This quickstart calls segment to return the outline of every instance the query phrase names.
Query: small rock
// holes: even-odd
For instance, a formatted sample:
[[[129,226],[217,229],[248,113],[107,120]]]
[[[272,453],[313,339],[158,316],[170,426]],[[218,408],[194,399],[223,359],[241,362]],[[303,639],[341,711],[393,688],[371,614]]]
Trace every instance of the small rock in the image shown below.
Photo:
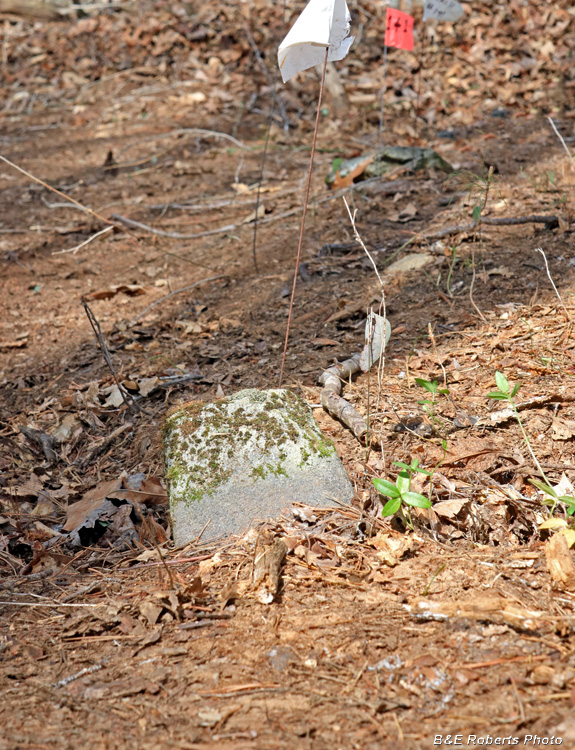
[[[322,434],[308,405],[291,391],[248,389],[210,404],[190,402],[168,416],[163,433],[166,474],[169,484],[169,499],[174,541],[178,545],[188,544],[202,534],[202,540],[244,532],[253,521],[277,517],[292,501],[314,506],[333,506],[340,502],[350,502],[355,492],[332,442]]]

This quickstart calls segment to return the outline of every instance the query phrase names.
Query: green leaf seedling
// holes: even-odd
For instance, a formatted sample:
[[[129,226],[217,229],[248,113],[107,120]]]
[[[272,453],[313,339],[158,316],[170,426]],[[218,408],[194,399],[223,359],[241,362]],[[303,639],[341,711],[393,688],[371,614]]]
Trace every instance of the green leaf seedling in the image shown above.
[[[559,495],[547,477],[531,446],[529,438],[525,430],[516,405],[514,399],[520,388],[519,382],[512,387],[503,373],[496,371],[495,379],[498,390],[488,393],[488,397],[495,400],[506,401],[510,406],[521,430],[524,441],[543,480],[529,479],[529,482],[544,494],[543,503],[550,507],[551,516],[559,503],[565,503],[567,516],[575,516],[575,498],[567,495]],[[549,528],[544,525],[539,528]]]
[[[415,378],[415,382],[431,394],[431,399],[423,399],[416,402],[421,405],[428,416],[440,433],[444,433],[444,428],[435,416],[435,406],[438,395],[442,395],[449,396],[449,389],[445,388],[440,388],[437,380],[430,381],[420,378]]]
[[[408,507],[403,506],[426,508],[431,507],[431,501],[423,495],[411,490],[411,481],[413,474],[418,473],[431,476],[431,472],[420,468],[418,460],[414,458],[410,465],[395,461],[393,465],[400,467],[400,471],[395,482],[376,477],[372,481],[379,493],[389,498],[383,509],[382,514],[385,518],[398,514],[406,524],[413,530],[413,526]]]

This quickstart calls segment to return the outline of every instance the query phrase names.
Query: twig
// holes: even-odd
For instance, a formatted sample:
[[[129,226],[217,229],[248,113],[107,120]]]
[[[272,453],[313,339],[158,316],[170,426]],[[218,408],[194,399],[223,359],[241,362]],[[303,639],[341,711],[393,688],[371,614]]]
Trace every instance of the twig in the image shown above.
[[[438,353],[437,346],[433,329],[431,322],[428,322],[428,334],[432,344],[435,356],[441,368],[443,376],[444,386],[445,390],[448,387],[447,382],[446,371],[441,359]]]
[[[74,247],[67,249],[53,252],[52,255],[58,255],[62,254],[71,253],[76,254],[76,252],[107,232],[111,231],[116,227],[112,226],[105,227],[105,228],[96,233],[86,240],[78,245]]]
[[[238,225],[236,224],[227,225],[213,230],[192,234],[186,234],[175,232],[167,232],[163,230],[156,229],[147,225],[113,213],[112,217],[124,225],[144,230],[156,235],[176,239],[194,239],[222,233],[232,231],[236,229]]]
[[[39,178],[36,177],[29,172],[20,167],[1,155],[0,156],[0,160],[4,162],[38,184],[64,198],[79,208],[107,224],[113,227],[113,223],[99,214],[80,203],[66,194],[51,186]]]
[[[566,314],[569,321],[571,322],[571,317],[556,286],[552,277],[550,271],[546,255],[542,248],[536,248],[535,250],[540,253],[543,257],[546,269],[547,275],[554,290]]]
[[[182,203],[173,203],[153,204],[146,207],[151,210],[158,210],[164,212],[170,209],[186,211],[202,211],[217,210],[228,206],[237,207],[252,205],[255,203],[255,199],[251,198],[244,200],[237,200],[237,195],[232,198],[215,201],[211,203],[188,204]]]
[[[176,259],[189,264],[203,268],[207,270],[214,271],[218,270],[217,268],[201,263],[196,260],[192,260],[182,255],[165,250],[164,249],[163,254],[165,255],[176,258]]]
[[[80,210],[84,211],[84,208],[68,203],[50,203],[42,194],[40,197],[43,204],[51,210],[63,208],[68,209],[76,209],[80,208]]]
[[[149,312],[153,308],[174,296],[192,289],[200,285],[200,284],[224,278],[226,278],[225,274],[219,275],[202,279],[192,284],[171,292],[147,306],[144,310],[127,324],[129,328],[133,325]]]
[[[380,355],[378,358],[378,391],[376,407],[377,412],[379,409],[379,402],[383,377],[383,372],[385,364],[385,354],[386,342],[385,338],[386,320],[386,313],[385,290],[382,278],[379,272],[375,261],[369,252],[358,231],[356,225],[356,217],[357,209],[352,213],[345,198],[343,198],[352,226],[355,240],[358,242],[366,254],[372,265],[380,285],[381,299],[379,313],[383,319],[383,330],[381,331],[382,343]],[[368,345],[372,348],[373,331],[370,330]],[[368,315],[369,322],[373,320],[372,316]]]
[[[225,199],[217,200],[210,203],[174,203],[152,204],[146,207],[151,210],[158,210],[164,212],[169,209],[173,209],[185,211],[200,211],[204,212],[227,207],[235,208],[245,206],[255,205],[257,199],[251,198],[243,200],[238,200],[238,196],[234,194],[234,197]],[[296,186],[281,192],[274,192],[273,199],[282,198],[297,192],[301,189],[301,186]]]
[[[32,602],[22,602],[4,601],[0,601],[0,605],[4,605],[28,607],[98,607],[102,604],[86,603],[61,603],[52,601],[44,603]]]
[[[490,165],[487,176],[485,192],[483,198],[483,204],[480,208],[477,218],[475,222],[478,232],[480,245],[480,249],[482,249],[482,242],[481,227],[482,215],[486,207],[488,199],[491,183],[491,179],[494,171],[494,167]],[[472,264],[473,272],[469,292],[470,302],[483,322],[487,324],[487,320],[475,302],[473,296],[473,292],[476,275],[475,256],[475,251],[473,248],[472,253]]]
[[[554,215],[547,216],[534,215],[530,216],[509,218],[496,218],[482,217],[481,223],[489,225],[498,225],[505,226],[518,225],[530,223],[538,223],[545,224],[548,229],[556,228],[559,224],[559,218]],[[429,240],[438,239],[455,234],[472,231],[477,228],[477,222],[472,222],[468,224],[451,225],[439,231],[414,235],[419,238]]]
[[[127,408],[131,411],[144,411],[141,407],[136,404],[132,397],[120,382],[117,376],[112,362],[110,353],[105,342],[100,325],[86,301],[82,296],[82,303],[93,331],[97,339],[105,361],[111,373],[116,385]]]
[[[79,470],[85,470],[99,454],[105,450],[119,435],[133,427],[133,423],[125,423],[114,430],[108,435],[93,443],[89,452],[80,460],[75,463]]]
[[[183,128],[144,138],[131,142],[128,146],[119,152],[118,157],[141,143],[164,139],[170,137],[175,137],[183,135],[218,138],[228,140],[244,150],[252,151],[253,149],[227,133],[217,131],[198,128]]]
[[[156,235],[177,239],[195,239],[237,230],[243,225],[239,223],[226,225],[213,230],[194,234],[185,234],[174,232],[167,232],[113,213],[112,218],[127,226],[138,228]],[[329,195],[315,200],[309,203],[312,208],[337,199],[355,190],[361,191],[381,179],[379,176],[339,190]],[[303,206],[299,206],[284,212],[267,217],[258,221],[259,226],[275,222],[295,215],[303,211]],[[385,191],[392,194],[397,192],[403,183],[391,182],[382,184]],[[185,205],[175,204],[165,204],[169,207],[177,207],[185,209]],[[296,191],[289,190],[281,195],[283,196]],[[194,206],[193,210],[200,210],[201,206]],[[151,209],[158,209],[160,206],[150,206]],[[206,208],[220,207],[215,204]]]
[[[568,148],[563,138],[559,132],[552,118],[548,115],[548,119],[556,135],[560,141],[568,157],[570,160],[574,159]]]
[[[61,15],[72,14],[81,11],[87,14],[96,13],[104,9],[107,11],[112,10],[125,9],[129,9],[129,4],[117,3],[106,3],[84,4],[74,4],[69,7],[59,7],[57,12]]]
[[[469,291],[469,296],[470,302],[480,318],[484,323],[488,322],[483,314],[476,304],[473,297],[473,292],[476,275],[475,252],[473,249],[472,254],[472,267],[473,271]]]
[[[366,254],[372,265],[381,287],[382,293],[384,289],[383,281],[379,272],[376,264],[372,256],[369,252],[358,231],[356,225],[356,219],[357,209],[354,208],[353,215],[344,196],[343,200],[347,210],[353,230],[355,239],[360,245]]]
[[[323,68],[318,97],[317,110],[310,159],[307,182],[303,205],[303,210],[297,252],[293,283],[285,335],[284,346],[280,371],[279,386],[281,387],[283,380],[291,320],[293,312],[293,307],[302,247],[304,229],[312,177],[313,162],[315,154],[320,115],[321,113],[321,103],[326,74],[329,46],[326,46]]]
[[[93,673],[100,670],[108,660],[107,657],[103,662],[99,664],[95,664],[90,667],[83,668],[83,669],[73,674],[68,676],[53,684],[53,687],[58,688],[63,687],[85,675]]]

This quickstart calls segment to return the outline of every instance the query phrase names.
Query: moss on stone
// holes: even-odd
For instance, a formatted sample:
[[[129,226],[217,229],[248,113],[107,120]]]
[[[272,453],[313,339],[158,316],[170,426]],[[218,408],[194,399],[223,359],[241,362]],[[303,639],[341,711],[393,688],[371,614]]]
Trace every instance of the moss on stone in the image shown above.
[[[210,404],[191,402],[168,415],[162,431],[165,462],[169,468],[166,475],[171,487],[177,486],[177,498],[171,493],[172,501],[194,502],[205,495],[211,496],[219,486],[230,478],[232,470],[222,465],[241,454],[252,438],[261,450],[273,460],[251,469],[252,480],[264,479],[268,472],[276,476],[289,476],[285,466],[288,444],[304,440],[307,447],[300,447],[301,455],[300,467],[310,462],[312,456],[328,457],[336,452],[332,442],[321,435],[308,405],[290,391],[263,391],[249,389]],[[245,408],[239,404],[234,410],[234,403],[245,398],[262,405],[262,409],[254,414],[247,413]],[[280,417],[277,413],[278,409],[284,412]],[[203,446],[202,440],[210,441]]]

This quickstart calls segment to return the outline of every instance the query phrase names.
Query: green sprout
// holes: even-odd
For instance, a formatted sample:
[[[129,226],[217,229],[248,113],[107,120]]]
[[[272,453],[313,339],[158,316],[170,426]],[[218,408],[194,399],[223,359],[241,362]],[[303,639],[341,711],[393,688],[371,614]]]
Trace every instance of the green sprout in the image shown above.
[[[543,500],[543,504],[551,506],[551,513],[554,510],[559,502],[565,503],[566,507],[566,513],[569,516],[575,516],[575,498],[567,495],[558,495],[555,489],[550,485],[534,479],[529,479],[529,482],[549,497]]]
[[[332,160],[332,165],[331,165],[333,173],[337,173],[343,163],[343,159],[341,157],[337,157]]]
[[[521,384],[518,382],[512,388],[509,382],[502,372],[497,371],[495,375],[495,379],[498,390],[487,394],[489,398],[508,402],[511,408],[523,435],[524,441],[543,480],[543,482],[533,479],[528,479],[531,484],[544,493],[545,497],[542,502],[546,505],[550,507],[550,515],[552,515],[559,502],[563,503],[567,506],[566,513],[569,516],[574,516],[575,512],[575,498],[567,495],[558,495],[557,491],[553,488],[533,450],[528,436],[525,430],[516,405],[514,399],[520,388]]]
[[[414,529],[409,510],[407,506],[423,508],[431,508],[431,502],[427,497],[411,490],[411,481],[413,474],[418,473],[431,476],[431,472],[419,468],[419,460],[414,458],[410,465],[402,462],[394,462],[393,465],[398,466],[400,470],[395,483],[378,477],[373,478],[373,484],[379,493],[389,498],[382,511],[383,518],[398,514],[402,519],[412,530]]]
[[[415,378],[415,382],[431,394],[431,399],[423,399],[416,402],[421,405],[422,405],[423,409],[440,432],[443,432],[443,427],[437,418],[436,418],[434,413],[436,401],[438,395],[449,395],[449,389],[445,388],[439,388],[438,381],[430,381],[420,378]]]

